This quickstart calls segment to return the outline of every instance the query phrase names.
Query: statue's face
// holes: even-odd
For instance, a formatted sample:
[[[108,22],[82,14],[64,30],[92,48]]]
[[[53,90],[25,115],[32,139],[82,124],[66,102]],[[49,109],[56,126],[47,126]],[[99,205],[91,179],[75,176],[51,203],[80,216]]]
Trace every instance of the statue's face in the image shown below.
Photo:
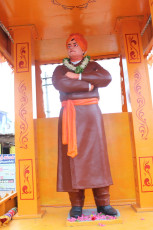
[[[73,59],[79,57],[77,58],[82,59],[83,55],[83,52],[81,48],[73,38],[68,44],[67,47],[68,55],[70,59]]]

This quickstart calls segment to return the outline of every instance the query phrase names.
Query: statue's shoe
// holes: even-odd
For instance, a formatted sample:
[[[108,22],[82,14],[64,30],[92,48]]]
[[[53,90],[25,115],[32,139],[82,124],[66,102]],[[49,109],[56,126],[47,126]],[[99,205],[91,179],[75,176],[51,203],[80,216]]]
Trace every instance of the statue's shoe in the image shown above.
[[[115,216],[117,215],[117,210],[112,207],[111,205],[106,205],[108,206],[97,206],[97,211],[98,213],[102,213],[106,215]]]
[[[81,216],[82,216],[82,207],[78,206],[73,206],[70,211],[70,217],[77,218]]]

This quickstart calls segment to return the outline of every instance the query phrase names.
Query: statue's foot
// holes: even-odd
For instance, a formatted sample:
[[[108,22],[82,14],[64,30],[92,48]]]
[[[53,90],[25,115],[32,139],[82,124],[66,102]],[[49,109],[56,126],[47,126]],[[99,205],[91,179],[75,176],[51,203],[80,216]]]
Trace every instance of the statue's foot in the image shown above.
[[[82,216],[82,207],[78,206],[73,206],[70,211],[70,217],[77,218],[81,216]]]
[[[98,213],[102,213],[106,215],[114,216],[117,215],[117,210],[112,207],[111,205],[106,205],[108,206],[97,206],[97,211]]]

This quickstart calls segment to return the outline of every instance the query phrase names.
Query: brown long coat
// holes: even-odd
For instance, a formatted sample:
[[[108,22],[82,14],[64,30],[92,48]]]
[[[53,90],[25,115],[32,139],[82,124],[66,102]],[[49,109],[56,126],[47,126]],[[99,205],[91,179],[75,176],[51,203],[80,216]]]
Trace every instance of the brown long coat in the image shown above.
[[[76,123],[77,141],[78,155],[74,158],[67,156],[67,145],[62,145],[62,117],[63,107],[61,110],[59,119],[58,132],[58,160],[57,191],[62,191],[66,192],[77,191],[78,189],[95,188],[108,186],[112,184],[112,180],[110,170],[108,158],[106,142],[102,116],[101,112],[97,104],[91,105],[75,106],[76,112]],[[99,65],[95,62],[89,62],[89,63],[82,74],[82,80],[70,79],[65,76],[66,72],[71,71],[63,65],[58,66],[55,70],[53,74],[53,84],[60,94],[60,100],[62,101],[70,99],[99,98],[98,87],[103,87],[107,86],[111,82],[111,78],[110,74]],[[89,82],[95,86],[93,91],[89,91]]]

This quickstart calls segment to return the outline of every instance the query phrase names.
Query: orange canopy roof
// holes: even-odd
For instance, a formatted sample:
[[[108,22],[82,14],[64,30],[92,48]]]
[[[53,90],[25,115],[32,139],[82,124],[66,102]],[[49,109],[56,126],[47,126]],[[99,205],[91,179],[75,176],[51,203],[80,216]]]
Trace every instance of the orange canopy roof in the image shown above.
[[[26,25],[34,25],[38,35],[35,41],[35,52],[36,60],[46,62],[63,58],[66,54],[65,43],[66,39],[70,33],[77,32],[84,34],[84,35],[88,41],[89,46],[87,54],[96,56],[101,55],[117,55],[120,53],[118,33],[115,30],[116,21],[118,17],[138,17],[142,16],[142,20],[141,29],[142,29],[150,14],[149,0],[126,0],[128,1],[119,0],[48,0],[0,0],[0,20],[8,29],[13,26]]]

